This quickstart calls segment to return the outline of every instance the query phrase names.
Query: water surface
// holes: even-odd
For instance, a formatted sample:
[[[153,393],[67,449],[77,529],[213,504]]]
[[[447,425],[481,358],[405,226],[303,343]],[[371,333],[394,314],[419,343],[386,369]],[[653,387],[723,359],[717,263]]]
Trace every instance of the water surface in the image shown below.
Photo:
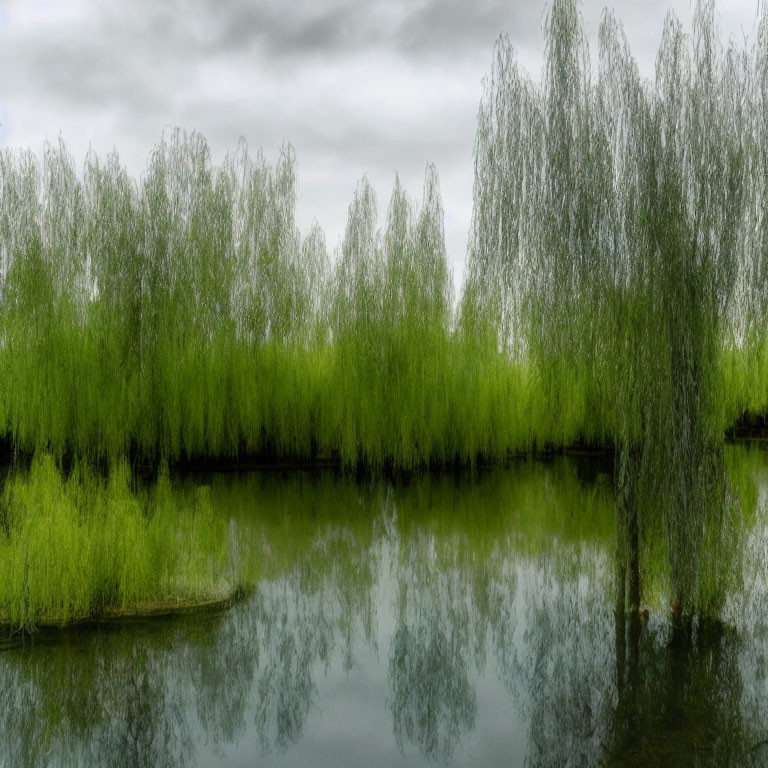
[[[209,484],[218,514],[229,516],[239,538],[241,566],[254,581],[252,592],[225,612],[46,633],[0,653],[0,766],[415,766],[768,765],[768,716],[766,582],[768,534],[762,458],[744,454],[745,475],[755,482],[742,585],[728,600],[725,624],[675,632],[664,605],[650,605],[649,617],[623,618],[615,612],[615,513],[609,464],[591,458],[528,462],[493,471],[361,482],[329,472],[234,474],[176,478],[178,492]]]

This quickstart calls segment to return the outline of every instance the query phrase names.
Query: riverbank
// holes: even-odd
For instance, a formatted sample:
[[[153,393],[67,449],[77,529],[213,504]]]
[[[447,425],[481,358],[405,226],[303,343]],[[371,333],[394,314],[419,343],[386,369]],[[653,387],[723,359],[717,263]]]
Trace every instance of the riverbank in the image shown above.
[[[98,620],[143,616],[218,605],[228,602],[241,589],[247,563],[240,555],[236,522],[214,514],[209,488],[203,485],[186,492],[171,488],[167,473],[161,473],[153,487],[144,489],[133,480],[126,462],[117,462],[105,479],[80,464],[65,476],[49,454],[36,455],[28,472],[14,472],[7,480],[0,502],[0,625],[29,631],[41,626],[61,626]]]

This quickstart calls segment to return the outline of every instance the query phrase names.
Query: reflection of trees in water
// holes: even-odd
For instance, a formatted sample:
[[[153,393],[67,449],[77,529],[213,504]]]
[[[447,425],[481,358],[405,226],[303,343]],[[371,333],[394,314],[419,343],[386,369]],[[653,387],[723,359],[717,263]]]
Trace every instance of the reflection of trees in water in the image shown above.
[[[252,640],[255,633],[254,611],[236,608],[226,618],[220,628],[205,627],[202,631],[190,633],[189,641],[175,650],[181,657],[181,666],[188,671],[190,688],[195,692],[194,710],[200,727],[213,743],[237,743],[246,733],[245,714],[248,708],[258,662],[259,647]]]
[[[252,724],[261,751],[282,751],[300,739],[315,696],[316,666],[328,667],[335,652],[347,669],[355,664],[354,651],[366,637],[372,647],[376,617],[372,592],[379,561],[373,549],[372,515],[352,525],[321,520],[297,517],[291,530],[280,532],[275,519],[263,533],[273,551],[290,550],[289,557],[273,556],[249,599],[222,615],[153,622],[103,631],[77,630],[47,643],[0,654],[0,766],[194,766],[197,742],[204,741],[214,748],[241,741]],[[292,547],[280,540],[289,534]]]
[[[118,766],[169,766],[182,765],[191,758],[193,747],[190,732],[180,727],[185,715],[178,707],[175,687],[156,669],[162,658],[156,656],[151,660],[139,650],[140,659],[130,655],[104,660],[108,668],[103,673],[124,695],[105,697],[101,708],[102,726],[95,741],[95,754],[88,755],[97,763],[100,757],[109,756],[108,761]]]
[[[746,699],[742,668],[752,649],[745,646],[736,631],[714,622],[703,622],[696,626],[684,621],[671,625],[652,624],[646,627],[637,613],[617,617],[616,670],[617,703],[610,722],[611,732],[605,746],[605,766],[756,766],[765,764],[766,755],[760,747],[761,735],[767,703],[764,690],[761,701]]]
[[[687,568],[697,590],[687,589],[700,613],[698,619],[676,607],[671,622],[654,622],[648,627],[636,610],[626,610],[620,593],[616,610],[616,677],[617,705],[612,718],[612,736],[607,748],[607,765],[765,765],[768,754],[762,745],[768,731],[760,733],[768,708],[768,691],[762,666],[766,634],[758,603],[764,601],[765,586],[753,575],[766,569],[765,553],[760,551],[768,532],[757,520],[765,515],[765,504],[758,504],[754,478],[755,456],[730,454],[727,474],[724,462],[707,468],[717,479],[710,482],[706,523],[696,535],[698,551],[697,562]]]
[[[452,637],[447,636],[437,623],[413,631],[404,623],[399,625],[393,638],[389,669],[389,682],[392,692],[391,704],[395,736],[400,748],[407,741],[416,744],[427,759],[448,761],[461,737],[475,726],[476,698],[474,687],[468,677],[466,663]]]
[[[455,478],[424,478],[411,482],[396,498],[397,527],[390,568],[395,583],[394,608],[396,624],[389,655],[389,688],[395,738],[402,751],[410,743],[427,759],[447,762],[461,742],[476,726],[477,706],[476,682],[486,671],[490,636],[501,643],[510,638],[515,619],[510,613],[518,586],[516,560],[522,555],[521,548],[537,548],[538,531],[522,537],[520,511],[529,508],[531,498],[552,498],[546,486],[551,472],[520,467],[513,473],[498,473],[457,483]],[[574,473],[568,479],[566,494],[577,487]]]
[[[734,629],[716,622],[673,625],[635,612],[611,613],[606,592],[590,580],[579,579],[569,584],[548,578],[545,570],[535,565],[535,573],[522,577],[526,618],[513,643],[496,646],[500,676],[530,724],[526,763],[532,766],[762,766],[768,758],[768,737],[764,639],[754,644]]]
[[[297,476],[289,482],[283,477],[266,475],[218,488],[219,495],[231,494],[225,506],[243,508],[262,524],[257,534],[262,551],[260,578],[247,608],[231,612],[243,625],[235,633],[225,626],[205,651],[214,667],[222,665],[222,657],[231,654],[243,670],[235,682],[244,686],[238,712],[250,711],[261,751],[283,751],[300,739],[316,695],[315,676],[319,665],[327,671],[336,653],[347,672],[355,665],[355,650],[362,642],[373,647],[376,617],[373,589],[379,565],[375,516],[384,503],[378,488],[366,488],[330,477]],[[207,731],[210,742],[234,741],[226,734]],[[210,711],[210,705],[202,699],[198,709]],[[213,669],[211,679],[228,671]]]
[[[731,536],[742,533],[708,529],[704,535],[713,556],[725,538],[721,560],[703,564],[699,572],[711,580],[712,596],[725,585],[739,585],[738,592],[731,591],[725,614],[732,624],[681,617],[671,624],[667,617],[625,610],[623,592],[615,610],[611,610],[612,576],[610,549],[603,543],[591,549],[553,537],[551,545],[520,564],[518,604],[491,627],[499,677],[530,723],[526,763],[533,766],[592,765],[758,766],[768,763],[767,628],[764,612],[768,518],[763,498],[763,511],[746,542],[743,577],[717,570],[735,568]],[[756,513],[744,502],[740,511],[750,520]]]
[[[390,651],[389,680],[394,732],[401,749],[407,742],[417,746],[426,759],[448,760],[467,733],[475,727],[477,707],[476,680],[487,673],[489,648],[494,652],[498,674],[513,694],[521,678],[546,684],[547,675],[562,671],[576,676],[581,666],[569,667],[567,654],[559,661],[546,653],[558,651],[559,633],[574,630],[574,616],[557,605],[542,606],[543,596],[585,590],[580,623],[596,624],[599,615],[611,617],[600,601],[608,587],[600,582],[600,590],[588,587],[604,576],[605,558],[600,559],[600,546],[610,540],[611,508],[605,485],[594,476],[586,487],[576,462],[557,462],[549,466],[521,465],[512,472],[493,473],[458,483],[452,478],[427,478],[412,482],[397,497],[397,546],[392,568],[396,584],[395,607],[396,629]],[[525,628],[539,607],[538,619],[553,621],[552,634],[530,637]],[[525,647],[522,659],[518,654],[521,645]],[[591,649],[584,647],[585,659]]]
[[[9,766],[90,765],[119,766],[180,766],[189,764],[194,753],[189,730],[184,728],[186,702],[177,700],[176,676],[169,676],[164,654],[130,641],[124,647],[125,631],[89,641],[75,636],[72,644],[8,652],[0,665],[0,764]],[[172,632],[164,641],[176,642],[180,638]]]
[[[242,671],[231,675],[239,694],[236,711],[241,719],[245,710],[253,713],[255,731],[262,751],[283,751],[300,739],[316,695],[315,675],[319,666],[328,670],[335,652],[346,670],[355,664],[354,651],[361,641],[371,645],[376,619],[373,592],[379,558],[373,545],[372,516],[351,526],[315,520],[291,532],[290,557],[278,556],[282,543],[276,531],[264,532],[274,553],[249,604],[233,611],[213,641],[206,646],[198,665],[214,667],[207,675],[212,681],[227,673],[228,658],[233,658]],[[216,716],[207,720],[217,727],[205,729],[208,740],[215,742],[233,742],[230,734],[221,731]],[[198,709],[210,713],[211,706],[204,695]],[[239,627],[231,627],[232,621],[239,621]],[[222,690],[226,702],[227,683]]]
[[[67,634],[50,643],[0,653],[0,765],[193,766],[198,742],[220,751],[249,738],[262,751],[282,752],[301,739],[316,702],[318,675],[336,666],[351,671],[364,649],[376,649],[380,599],[391,599],[395,629],[386,652],[390,709],[395,740],[403,751],[412,746],[427,760],[448,762],[476,725],[483,676],[495,673],[528,725],[527,765],[763,765],[768,759],[765,618],[765,505],[747,541],[744,590],[725,607],[734,629],[672,630],[665,620],[614,609],[613,516],[606,482],[583,483],[571,463],[557,463],[490,475],[475,481],[431,477],[367,488],[340,481],[290,486],[268,479],[235,492],[214,485],[214,493],[260,522],[255,534],[262,556],[260,577],[250,598],[224,614]]]
[[[474,728],[477,708],[475,688],[470,677],[476,643],[475,632],[481,632],[485,623],[472,598],[472,591],[467,581],[468,569],[457,568],[457,556],[461,548],[461,541],[438,542],[432,535],[417,533],[402,543],[395,570],[397,579],[396,626],[390,651],[389,672],[390,701],[395,738],[402,750],[406,741],[415,744],[427,759],[448,761],[461,737]]]
[[[494,647],[499,677],[529,723],[527,764],[534,766],[587,766],[593,764],[600,750],[613,700],[611,688],[612,672],[610,665],[612,633],[610,603],[607,599],[610,587],[605,577],[606,554],[590,547],[555,543],[546,558],[521,562],[519,581],[524,587],[518,595],[515,613],[509,618],[516,626],[502,625]]]

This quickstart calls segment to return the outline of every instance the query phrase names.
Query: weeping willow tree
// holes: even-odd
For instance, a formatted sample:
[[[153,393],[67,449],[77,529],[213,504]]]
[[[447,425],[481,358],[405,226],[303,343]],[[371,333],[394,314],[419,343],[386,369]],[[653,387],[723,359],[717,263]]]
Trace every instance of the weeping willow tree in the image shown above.
[[[698,2],[690,37],[671,13],[665,22],[654,82],[642,81],[619,22],[606,11],[599,30],[599,71],[594,78],[576,0],[555,0],[547,16],[545,64],[541,83],[534,83],[521,69],[506,37],[500,38],[480,111],[475,153],[475,206],[462,323],[497,346],[513,363],[532,367],[554,416],[576,409],[585,414],[583,438],[615,445],[621,604],[639,608],[642,551],[649,563],[659,545],[668,553],[670,593],[677,609],[716,615],[724,597],[724,580],[704,565],[714,558],[723,576],[737,543],[734,502],[722,469],[723,431],[736,410],[725,362],[764,344],[766,163],[766,12],[753,50],[720,47],[712,1]]]

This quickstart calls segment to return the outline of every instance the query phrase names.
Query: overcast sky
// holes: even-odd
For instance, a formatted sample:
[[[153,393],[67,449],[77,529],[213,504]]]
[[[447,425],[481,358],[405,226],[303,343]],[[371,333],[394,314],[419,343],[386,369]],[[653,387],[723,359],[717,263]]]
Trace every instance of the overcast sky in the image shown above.
[[[377,191],[382,220],[396,172],[413,197],[420,198],[425,164],[435,162],[441,178],[448,252],[458,286],[462,279],[472,200],[472,151],[482,78],[490,65],[494,40],[505,30],[528,71],[538,78],[542,63],[544,2],[533,0],[31,0],[0,0],[0,144],[41,150],[44,139],[63,136],[80,165],[90,143],[101,156],[116,147],[124,164],[138,177],[163,129],[177,125],[205,133],[217,162],[244,135],[253,151],[261,145],[268,159],[274,161],[284,140],[294,145],[299,165],[298,224],[304,234],[314,217],[324,226],[331,249],[339,242],[357,181],[366,173]],[[689,0],[620,0],[612,5],[623,24],[643,75],[651,77],[666,11],[672,7],[688,29],[693,9]],[[758,0],[719,0],[723,39],[753,37]],[[581,7],[593,53],[603,0],[586,0]]]

